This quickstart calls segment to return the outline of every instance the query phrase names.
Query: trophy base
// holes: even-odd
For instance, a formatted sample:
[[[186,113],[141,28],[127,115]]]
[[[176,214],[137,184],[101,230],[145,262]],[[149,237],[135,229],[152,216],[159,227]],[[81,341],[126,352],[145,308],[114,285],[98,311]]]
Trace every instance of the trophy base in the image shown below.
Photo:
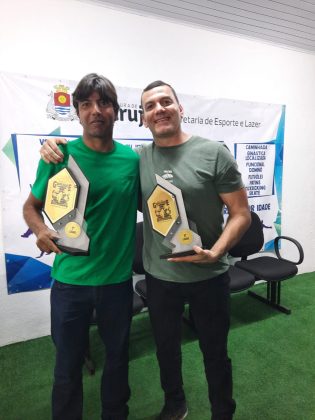
[[[89,254],[89,250],[82,249],[70,247],[63,245],[58,242],[58,240],[56,240],[54,241],[60,250],[65,253],[75,256],[88,256]]]
[[[190,250],[181,252],[174,253],[170,253],[164,254],[160,256],[160,259],[164,259],[180,257],[196,255],[196,252],[193,250]]]

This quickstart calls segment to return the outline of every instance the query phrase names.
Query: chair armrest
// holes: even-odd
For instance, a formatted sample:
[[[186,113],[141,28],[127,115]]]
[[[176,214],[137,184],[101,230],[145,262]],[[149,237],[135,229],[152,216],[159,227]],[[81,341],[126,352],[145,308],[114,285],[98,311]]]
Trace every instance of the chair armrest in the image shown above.
[[[278,259],[283,261],[287,261],[295,264],[298,265],[302,263],[304,259],[304,252],[302,247],[300,243],[296,240],[290,237],[284,236],[279,236],[275,238],[274,243],[275,252],[277,256]],[[299,252],[299,259],[297,262],[282,258],[279,251],[279,241],[282,239],[287,240],[293,243],[297,248]]]

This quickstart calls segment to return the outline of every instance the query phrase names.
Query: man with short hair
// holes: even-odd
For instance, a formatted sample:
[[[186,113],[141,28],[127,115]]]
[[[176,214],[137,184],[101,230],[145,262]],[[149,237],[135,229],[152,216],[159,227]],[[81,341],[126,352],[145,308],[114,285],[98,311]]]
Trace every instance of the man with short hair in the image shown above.
[[[52,420],[82,420],[83,391],[82,382],[82,367],[88,342],[89,327],[92,314],[95,309],[98,329],[106,350],[106,357],[101,384],[102,420],[126,420],[128,416],[128,402],[130,395],[128,380],[128,353],[129,335],[132,313],[133,290],[132,283],[132,265],[135,242],[135,229],[139,175],[139,157],[128,147],[114,141],[112,137],[114,125],[119,108],[116,91],[112,83],[104,77],[93,73],[84,77],[77,86],[73,94],[73,103],[83,129],[83,135],[78,139],[63,145],[64,163],[53,165],[40,161],[35,182],[23,209],[24,217],[28,225],[37,237],[37,245],[41,251],[56,253],[52,270],[53,283],[51,291],[51,335],[56,348],[56,356],[52,397]],[[69,154],[73,157],[89,182],[89,188],[85,210],[86,232],[90,239],[89,256],[75,256],[64,253],[58,248],[58,234],[46,226],[42,214],[43,203],[48,180],[67,165]]]
[[[185,304],[189,303],[192,316],[198,335],[199,343],[203,355],[213,420],[232,420],[236,405],[232,395],[232,369],[227,350],[227,341],[230,323],[229,300],[230,299],[227,252],[239,240],[250,224],[250,217],[246,192],[234,159],[225,145],[183,132],[181,128],[183,109],[173,88],[165,82],[155,81],[147,86],[142,93],[143,121],[153,134],[154,142],[141,150],[140,172],[142,195],[144,238],[143,260],[146,273],[148,307],[157,349],[157,356],[160,368],[161,385],[165,396],[165,403],[158,420],[180,420],[185,418],[188,413],[183,385],[181,362],[181,321]],[[167,253],[169,249],[163,243],[164,237],[152,229],[147,201],[157,184],[155,174],[166,179],[181,189],[188,219],[195,223],[204,248],[194,246],[196,254],[191,256],[160,259],[160,255]],[[43,157],[58,160],[63,159],[55,144],[49,143],[41,152]],[[226,225],[223,229],[223,205],[227,207],[229,215]]]
[[[235,409],[235,403],[232,397],[232,375],[231,364],[227,351],[227,340],[230,322],[229,303],[229,280],[226,253],[238,241],[249,225],[250,217],[246,193],[236,163],[228,150],[223,144],[185,133],[181,130],[181,120],[183,116],[183,109],[173,88],[163,81],[157,81],[148,85],[142,93],[143,121],[153,134],[154,142],[142,151],[140,162],[140,175],[142,192],[144,227],[144,265],[147,275],[147,294],[149,311],[157,348],[157,356],[160,368],[161,384],[165,394],[165,404],[158,419],[165,420],[181,420],[187,415],[187,409],[181,370],[181,323],[185,302],[189,303],[192,316],[197,332],[200,346],[203,356],[213,420],[231,420]],[[145,205],[156,184],[155,174],[165,178],[181,189],[188,219],[195,223],[204,248],[194,246],[197,255],[165,259],[158,258],[169,251],[163,242],[164,237],[151,228],[149,208]],[[226,225],[223,230],[223,205],[227,207],[229,215]]]

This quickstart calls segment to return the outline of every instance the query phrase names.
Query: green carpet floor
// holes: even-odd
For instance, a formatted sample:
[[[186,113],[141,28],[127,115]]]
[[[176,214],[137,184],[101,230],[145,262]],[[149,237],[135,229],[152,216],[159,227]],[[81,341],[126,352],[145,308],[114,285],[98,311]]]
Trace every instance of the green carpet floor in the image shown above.
[[[237,402],[236,420],[315,420],[315,273],[307,273],[285,282],[282,289],[282,303],[292,309],[292,315],[285,315],[248,296],[245,292],[232,296],[232,322],[229,343],[229,351],[233,363],[234,385],[234,395]],[[50,420],[50,394],[54,354],[54,349],[49,336],[0,348],[0,420]],[[130,352],[130,382],[132,393],[130,404],[130,420],[153,420],[163,404],[163,397],[159,384],[159,375],[148,315],[144,313],[133,318]],[[201,356],[195,335],[189,327],[183,324],[183,372],[189,411],[188,420],[210,420],[210,415],[206,384]],[[100,418],[99,386],[103,356],[102,344],[94,326],[91,330],[91,345],[93,358],[96,364],[96,375],[90,376],[84,371],[84,420],[95,420]],[[256,285],[254,290],[263,293],[265,289],[265,285]]]

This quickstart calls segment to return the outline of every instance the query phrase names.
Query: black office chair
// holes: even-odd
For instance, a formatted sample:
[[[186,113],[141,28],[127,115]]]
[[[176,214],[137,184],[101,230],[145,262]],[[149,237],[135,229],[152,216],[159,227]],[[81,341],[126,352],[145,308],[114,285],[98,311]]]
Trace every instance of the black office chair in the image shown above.
[[[229,268],[228,272],[230,277],[230,293],[236,293],[244,291],[248,289],[254,285],[256,280],[254,275],[250,273],[240,269],[232,265]]]
[[[132,267],[135,274],[141,275],[145,274],[143,263],[142,253],[143,247],[143,222],[141,221],[136,223],[136,245],[135,254]]]
[[[263,244],[263,227],[258,215],[251,211],[252,222],[250,227],[238,244],[228,252],[234,257],[240,257],[242,260],[235,263],[235,268],[243,270],[247,272],[255,277],[255,281],[260,280],[266,281],[267,287],[266,297],[261,296],[251,291],[248,291],[249,295],[265,303],[286,314],[290,314],[291,310],[281,305],[281,285],[283,281],[293,277],[297,274],[298,270],[297,266],[303,262],[304,254],[301,244],[296,240],[287,236],[277,236],[274,241],[274,246],[276,257],[260,255],[249,260],[248,257],[258,252]],[[293,243],[297,248],[300,258],[296,261],[285,259],[281,256],[279,249],[279,244],[280,240],[287,240]]]
[[[303,249],[299,242],[290,237],[284,236],[279,236],[274,240],[276,257],[266,256],[261,256],[248,260],[248,256],[254,255],[260,251],[264,243],[263,225],[259,217],[255,212],[251,212],[251,225],[241,239],[228,253],[233,257],[242,259],[229,267],[230,283],[230,289],[231,293],[235,293],[247,290],[253,286],[257,280],[265,280],[267,285],[267,296],[266,298],[248,290],[249,295],[289,315],[292,311],[280,304],[281,296],[281,282],[295,276],[298,271],[297,265],[302,264],[304,257]],[[140,221],[137,225],[137,237],[136,256],[134,262],[134,271],[140,274],[144,274],[144,270],[142,261],[143,233],[143,225]],[[279,249],[279,242],[281,239],[288,240],[295,244],[299,253],[299,258],[297,262],[290,261],[281,257]],[[146,280],[141,278],[135,286],[136,292],[140,295],[146,304],[147,295]]]
[[[239,292],[247,289],[251,287],[255,282],[255,276],[248,272],[235,267],[231,266],[229,270],[231,281],[230,285],[231,293]],[[143,236],[143,223],[139,222],[137,225],[137,231],[136,238],[137,236],[136,255],[134,261],[133,269],[136,273],[140,274],[144,274],[144,271],[142,258]],[[135,288],[136,292],[141,296],[146,304],[147,294],[146,279],[141,279],[136,283]],[[253,244],[256,253],[261,249],[263,243],[263,234],[255,237],[255,244]],[[250,232],[249,232],[244,235],[243,240],[247,243]],[[237,245],[242,246],[241,243]],[[259,223],[260,221],[258,217]]]
[[[247,289],[251,287],[255,282],[255,276],[248,272],[235,267],[231,266],[229,270],[229,274],[231,279],[230,285],[231,293],[239,292]],[[145,274],[144,270],[142,258],[143,236],[143,222],[137,223],[136,244],[136,255],[134,261],[133,269],[136,273],[141,274]],[[142,298],[146,306],[147,304],[147,287],[146,280],[143,278],[138,281],[135,286],[135,290]],[[263,243],[263,234],[255,237],[255,244],[253,244],[256,253],[261,249]],[[195,327],[190,309],[188,313],[188,318],[183,317],[183,321],[195,330]],[[248,242],[248,238],[250,234],[250,231],[244,235],[244,241]],[[259,223],[260,221],[258,217]]]
[[[258,253],[261,249],[264,243],[263,227],[261,221],[256,213],[251,212],[251,224],[248,229],[238,243],[234,247],[230,249],[229,254],[234,257],[241,257],[245,254],[253,254]],[[248,289],[253,286],[256,280],[255,276],[251,273],[243,270],[237,266],[231,265],[229,269],[230,281],[230,289],[231,293],[235,293],[247,290]]]
[[[142,254],[143,246],[143,222],[137,222],[136,229],[136,248],[135,255],[133,263],[133,270],[136,275],[144,275],[145,273],[143,262]],[[144,277],[136,282],[134,287],[137,294],[141,297],[143,302],[146,307],[147,305],[147,294],[146,281]]]

